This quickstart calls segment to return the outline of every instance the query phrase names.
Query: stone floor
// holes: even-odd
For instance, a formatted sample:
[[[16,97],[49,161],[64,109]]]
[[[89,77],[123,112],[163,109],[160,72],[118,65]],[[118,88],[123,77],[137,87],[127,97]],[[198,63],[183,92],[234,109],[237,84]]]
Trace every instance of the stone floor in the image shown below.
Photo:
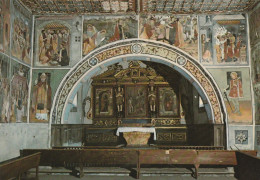
[[[127,180],[136,179],[130,175],[130,170],[123,168],[105,167],[107,168],[95,168],[85,168],[84,171],[85,175],[81,178],[76,177],[70,174],[71,171],[66,169],[40,169],[39,180],[85,180],[89,179],[94,180]],[[191,176],[192,172],[192,169],[180,168],[142,168],[141,173],[140,180],[168,180],[172,179],[177,180],[196,180]],[[199,175],[198,180],[235,180],[233,171],[232,169],[218,168],[199,168]],[[35,176],[34,171],[30,171],[30,173],[27,178],[23,178],[23,180],[32,180]]]

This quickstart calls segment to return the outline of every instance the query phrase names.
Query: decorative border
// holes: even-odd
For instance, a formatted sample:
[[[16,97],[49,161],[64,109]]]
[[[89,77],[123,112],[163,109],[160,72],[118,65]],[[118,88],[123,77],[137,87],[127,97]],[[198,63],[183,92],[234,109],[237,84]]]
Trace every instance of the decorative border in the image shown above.
[[[169,60],[172,64],[177,66],[181,69],[192,74],[191,78],[196,79],[202,89],[205,91],[206,95],[210,102],[209,103],[212,108],[213,113],[213,117],[212,117],[216,124],[224,124],[225,115],[224,104],[221,99],[221,92],[219,92],[212,77],[205,70],[200,63],[190,56],[177,48],[152,41],[143,40],[139,40],[135,40],[123,41],[107,45],[95,50],[88,55],[69,72],[60,86],[56,93],[57,96],[53,104],[52,115],[52,123],[61,123],[61,121],[66,102],[68,98],[68,94],[72,91],[74,86],[80,81],[81,77],[85,75],[92,67],[97,67],[101,62],[108,61],[113,58],[125,55],[145,55],[154,56],[159,58],[163,58]],[[98,61],[93,63],[93,59]],[[220,116],[222,111],[223,116],[224,117]]]

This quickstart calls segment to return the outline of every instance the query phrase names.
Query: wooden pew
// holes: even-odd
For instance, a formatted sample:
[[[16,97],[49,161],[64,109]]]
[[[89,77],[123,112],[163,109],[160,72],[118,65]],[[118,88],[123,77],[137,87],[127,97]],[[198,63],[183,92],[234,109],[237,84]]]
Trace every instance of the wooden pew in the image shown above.
[[[235,169],[235,177],[239,180],[259,180],[260,178],[260,158],[253,155],[249,153],[245,152],[237,151],[236,153],[237,161],[237,165]]]
[[[140,153],[139,158],[137,173],[137,178],[139,178],[141,171],[140,173],[140,168],[142,164],[158,164],[163,165],[161,164],[183,165],[191,165],[195,167],[195,171],[193,175],[196,178],[198,178],[198,170],[200,166],[200,165],[229,167],[233,167],[237,165],[238,164],[237,162],[236,151],[220,150],[183,150],[172,149],[168,150],[139,150]],[[250,154],[254,156],[256,156],[257,151],[242,151],[245,153]]]
[[[39,152],[23,157],[1,164],[0,165],[0,178],[1,180],[5,180],[13,178],[17,178],[20,180],[21,175],[27,171],[32,168],[36,168],[36,179],[38,179],[38,168],[40,160],[41,153]]]
[[[133,165],[137,167],[138,157],[138,151],[130,149],[26,149],[21,151],[22,156],[27,155],[37,152],[41,152],[42,156],[40,163],[41,166],[64,167],[68,166],[80,167],[80,177],[84,176],[83,167],[86,166],[124,166],[128,165],[129,166],[133,166]]]
[[[166,149],[168,150],[160,149],[47,149],[36,149],[34,150],[28,149],[21,151],[21,154],[28,155],[37,152],[41,152],[42,156],[40,163],[40,165],[45,166],[62,167],[66,167],[66,164],[71,164],[76,167],[80,167],[80,177],[84,176],[83,175],[83,166],[100,166],[102,167],[111,165],[122,166],[137,166],[136,177],[138,178],[140,177],[141,165],[186,165],[195,167],[195,171],[193,175],[196,179],[198,176],[198,170],[201,165],[211,166],[234,167],[238,165],[236,151],[220,150],[202,150],[180,149]],[[253,156],[256,156],[257,151],[240,151],[249,154]]]
[[[196,163],[197,151],[195,150],[183,150],[179,149],[161,150],[156,150],[152,149],[154,150],[139,150],[139,159],[137,173],[137,178],[139,178],[141,172],[140,171],[141,166],[142,164],[151,165],[173,165],[171,164],[180,165],[195,165]]]

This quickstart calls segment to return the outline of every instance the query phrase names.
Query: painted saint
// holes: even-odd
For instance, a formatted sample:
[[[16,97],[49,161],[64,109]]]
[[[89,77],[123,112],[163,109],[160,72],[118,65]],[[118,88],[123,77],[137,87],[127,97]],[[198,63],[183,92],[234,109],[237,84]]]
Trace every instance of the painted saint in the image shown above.
[[[23,68],[21,65],[17,73],[14,74],[11,81],[12,89],[11,95],[12,102],[11,113],[12,115],[15,119],[17,123],[19,123],[23,122],[23,118],[27,116],[26,110],[28,98],[28,82],[26,76],[25,78],[25,73]]]
[[[49,113],[51,109],[51,96],[52,90],[49,83],[47,78],[49,78],[46,73],[41,73],[40,76],[40,78],[37,83],[33,88],[32,110],[32,112],[35,116],[36,119],[41,120],[48,120]]]
[[[231,72],[230,75],[229,87],[226,90],[225,88],[225,93],[228,89],[229,90],[228,97],[232,104],[233,104],[233,108],[231,107],[230,107],[233,114],[241,115],[240,108],[240,106],[239,99],[243,97],[242,81],[241,81],[240,77],[239,77],[237,72]]]
[[[30,64],[30,55],[31,51],[30,38],[30,32],[29,21],[27,20],[25,20],[20,17],[16,17],[13,22],[13,26],[12,43],[12,55],[20,60],[21,60],[29,64]]]
[[[0,3],[0,50],[5,51],[3,52],[8,52],[10,43],[10,1],[8,0],[2,0]]]
[[[0,60],[0,96],[0,111],[1,115],[0,118],[0,122],[5,123],[11,122],[10,121],[10,85],[8,77],[8,64],[6,61]]]

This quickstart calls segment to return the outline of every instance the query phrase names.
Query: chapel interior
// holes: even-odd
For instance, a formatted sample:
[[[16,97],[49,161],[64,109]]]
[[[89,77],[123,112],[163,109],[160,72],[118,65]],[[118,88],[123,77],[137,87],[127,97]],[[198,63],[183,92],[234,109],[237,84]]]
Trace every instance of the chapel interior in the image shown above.
[[[154,173],[162,177],[168,174],[179,174],[177,178],[181,179],[188,174],[191,179],[210,178],[258,179],[260,164],[259,154],[260,148],[260,0],[254,0],[31,0],[0,0],[0,157],[0,179],[20,178],[25,179],[36,176],[36,179],[59,179],[54,175],[64,175],[63,179],[75,177],[84,179],[92,174],[99,176],[105,174],[116,175],[120,174],[118,169],[101,171],[97,168],[112,167],[124,168],[128,170],[123,178],[144,178]],[[166,168],[166,172],[159,172],[158,168]]]

